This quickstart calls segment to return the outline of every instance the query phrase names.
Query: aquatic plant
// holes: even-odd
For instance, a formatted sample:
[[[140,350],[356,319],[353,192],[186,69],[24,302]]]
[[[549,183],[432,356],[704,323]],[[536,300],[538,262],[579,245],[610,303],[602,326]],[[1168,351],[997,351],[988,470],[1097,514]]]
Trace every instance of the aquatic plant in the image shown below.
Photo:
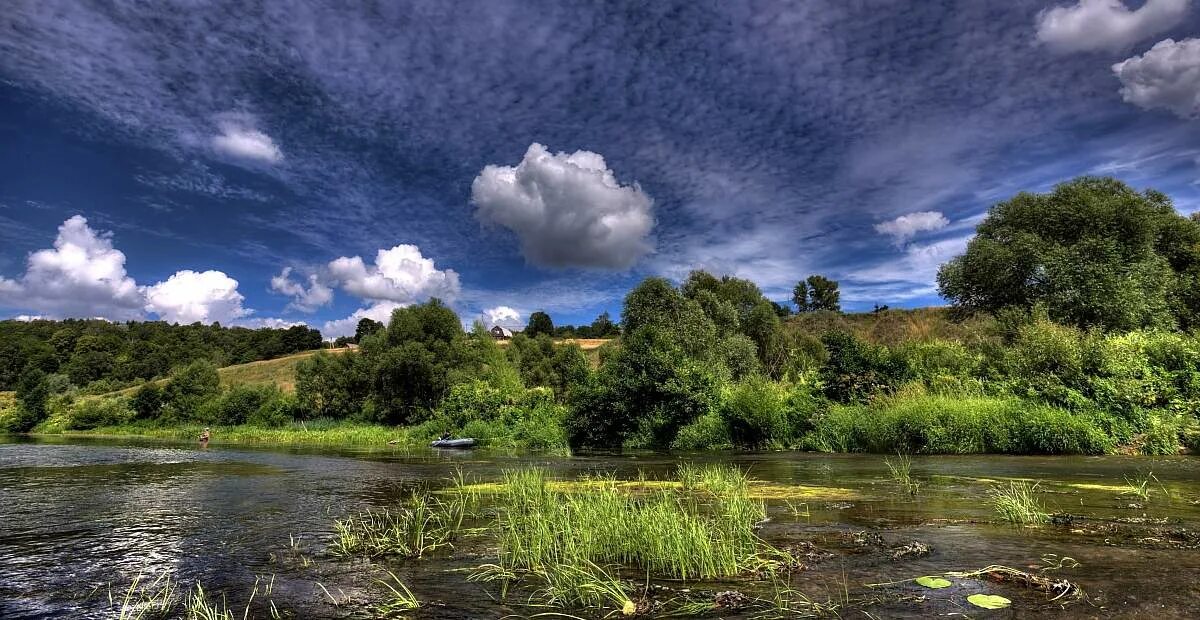
[[[335,537],[332,544],[332,551],[335,555],[346,556],[361,554],[370,556],[393,555],[417,557],[448,544],[456,537],[465,515],[465,503],[460,499],[440,500],[426,494],[414,494],[404,504],[394,509],[369,510],[334,521]]]
[[[735,468],[714,466],[701,468],[685,467],[679,473],[684,492],[668,488],[635,497],[620,491],[613,478],[596,478],[595,483],[574,493],[558,493],[547,488],[545,472],[535,469],[505,471],[505,491],[499,498],[497,525],[503,567],[529,568],[557,564],[581,565],[585,563],[634,565],[654,574],[683,579],[719,577],[740,573],[747,558],[765,546],[753,529],[766,516],[763,504],[746,496],[746,476]]]
[[[374,605],[374,611],[385,617],[390,617],[396,614],[417,609],[422,605],[408,586],[403,583],[393,572],[387,571],[391,581],[379,579],[375,581],[385,587],[389,593],[387,599]]]
[[[906,455],[902,453],[897,453],[897,458],[894,462],[889,458],[884,459],[885,464],[888,468],[892,478],[906,493],[912,497],[917,496],[922,483],[911,477],[911,459]]]
[[[118,620],[138,620],[167,617],[178,602],[177,584],[170,571],[163,571],[151,581],[145,583],[142,572],[135,577],[118,601],[110,587],[108,595],[110,608],[117,607]]]
[[[190,592],[184,602],[184,619],[189,620],[245,620],[251,617],[251,607],[255,598],[260,595],[269,597],[273,589],[274,576],[264,584],[261,577],[256,577],[255,583],[245,606],[239,614],[229,608],[223,594],[220,601],[210,600],[201,583],[197,582],[194,589]],[[268,600],[269,617],[273,620],[278,620],[284,616],[272,601]]]
[[[995,510],[1003,520],[1012,523],[1024,525],[1040,524],[1048,521],[1049,515],[1036,495],[1037,483],[1032,485],[1023,481],[1012,481],[1006,486],[996,486],[989,491],[991,502]]]

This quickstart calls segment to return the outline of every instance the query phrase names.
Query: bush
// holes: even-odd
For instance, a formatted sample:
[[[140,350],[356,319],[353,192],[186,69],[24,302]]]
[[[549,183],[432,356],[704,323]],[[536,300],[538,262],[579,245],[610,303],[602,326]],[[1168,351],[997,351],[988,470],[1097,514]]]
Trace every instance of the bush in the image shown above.
[[[861,401],[874,394],[892,392],[910,377],[911,373],[904,358],[894,354],[886,347],[870,344],[847,332],[838,331],[825,334],[821,340],[829,356],[821,371],[821,376],[826,397],[838,402],[852,402]]]
[[[104,426],[113,426],[127,423],[133,416],[133,412],[126,400],[121,398],[107,398],[91,397],[78,400],[70,410],[67,428],[74,430],[86,430]]]
[[[671,445],[672,450],[689,451],[714,450],[729,449],[733,447],[728,425],[724,417],[715,412],[711,412],[701,416],[691,423],[681,428]]]
[[[220,378],[215,365],[206,360],[199,360],[175,369],[167,383],[164,392],[165,416],[168,420],[185,421],[197,419],[201,405],[219,393]]]
[[[149,381],[137,389],[130,403],[136,419],[143,420],[151,420],[156,418],[162,413],[162,409],[165,404],[163,389],[156,383]]]
[[[1148,455],[1173,455],[1179,453],[1180,443],[1180,438],[1183,426],[1181,421],[1174,416],[1162,415],[1152,417],[1149,422],[1147,431],[1142,438],[1141,453]]]
[[[896,452],[932,454],[1010,453],[1015,454],[1100,454],[1112,450],[1113,442],[1097,425],[1091,417],[1056,408],[1008,398],[924,396],[899,397],[882,402],[875,409],[859,406],[836,406],[818,419],[815,430],[804,439],[805,446],[823,451],[892,453]]]
[[[787,402],[788,395],[781,385],[759,377],[755,377],[731,387],[720,410],[728,426],[730,438],[736,447],[757,448],[772,445],[782,445],[790,439],[790,431]]]
[[[246,424],[267,428],[278,428],[291,423],[302,416],[302,410],[296,397],[293,395],[280,392],[276,392],[257,409],[247,417]]]
[[[232,386],[218,396],[203,403],[199,409],[196,418],[204,424],[237,425],[247,423],[249,419],[257,414],[262,407],[272,400],[281,397],[278,389],[272,386],[247,385],[240,384]]]

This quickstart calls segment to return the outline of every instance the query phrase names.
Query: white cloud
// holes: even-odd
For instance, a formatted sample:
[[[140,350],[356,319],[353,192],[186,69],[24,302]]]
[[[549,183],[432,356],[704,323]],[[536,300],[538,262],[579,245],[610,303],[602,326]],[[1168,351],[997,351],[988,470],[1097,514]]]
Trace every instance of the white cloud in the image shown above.
[[[1193,118],[1200,114],[1200,39],[1190,38],[1177,42],[1169,38],[1159,42],[1141,56],[1134,56],[1112,66],[1112,70],[1122,83],[1121,94],[1124,100],[1145,109],[1166,109],[1183,118]]]
[[[275,329],[285,329],[295,326],[308,325],[303,321],[292,321],[278,318],[258,317],[259,318],[241,319],[233,323],[238,326],[254,329],[268,328]]]
[[[1132,10],[1121,0],[1080,0],[1075,5],[1060,6],[1044,10],[1037,16],[1037,38],[1059,52],[1121,51],[1146,38],[1163,32],[1179,23],[1187,12],[1189,0],[1148,0],[1139,8]]]
[[[322,283],[316,274],[310,274],[307,289],[302,283],[291,280],[292,267],[285,267],[278,276],[271,277],[270,287],[272,291],[294,298],[288,307],[304,312],[313,312],[317,309],[330,303],[333,298],[333,289]]]
[[[873,228],[881,234],[892,236],[897,244],[902,244],[913,238],[919,233],[939,230],[949,225],[949,221],[940,211],[923,211],[902,215],[892,220],[878,223]]]
[[[184,270],[175,273],[165,281],[145,288],[146,310],[157,314],[162,320],[172,323],[189,324],[195,322],[207,323],[216,322],[229,323],[252,312],[242,307],[244,297],[237,292],[238,282],[220,271],[211,270],[202,272]]]
[[[482,314],[485,324],[491,326],[496,325],[500,325],[508,327],[520,325],[521,321],[521,314],[516,310],[508,306],[501,306],[485,309]]]
[[[142,313],[142,298],[136,283],[125,271],[125,254],[113,247],[111,233],[97,232],[89,227],[84,217],[75,215],[59,226],[53,249],[38,250],[29,255],[26,273],[18,280],[0,279],[0,304],[32,309],[50,316],[99,316],[119,320],[139,318]]]
[[[551,154],[542,144],[533,143],[517,166],[487,165],[472,182],[472,200],[477,207],[476,216],[482,223],[502,226],[513,231],[519,238],[523,254],[530,263],[551,267],[628,268],[654,248],[649,234],[654,225],[653,202],[637,184],[622,186],[601,155],[587,151]]]
[[[345,291],[367,300],[412,303],[431,297],[454,299],[461,290],[458,274],[453,269],[438,270],[433,260],[423,257],[419,248],[413,245],[398,245],[390,249],[378,251],[374,265],[367,266],[361,257],[341,257],[329,263],[328,270],[331,276],[338,281]]]
[[[39,315],[32,315],[23,314],[12,317],[12,320],[23,322],[32,322],[32,321],[45,319],[46,317]]]
[[[935,293],[936,276],[941,265],[964,252],[970,239],[974,236],[973,232],[967,235],[945,239],[931,243],[909,245],[900,258],[889,258],[880,264],[853,272],[850,277],[856,290],[849,300],[869,299],[871,290],[877,292],[886,291],[888,299],[902,299]]]
[[[234,157],[268,163],[277,163],[283,159],[282,152],[270,137],[258,129],[256,120],[251,115],[236,113],[220,115],[216,121],[220,133],[212,137],[210,141],[212,147],[218,152]]]
[[[359,321],[364,318],[369,318],[386,325],[389,321],[393,311],[409,305],[390,301],[379,301],[367,307],[358,309],[348,317],[342,319],[327,321],[321,329],[322,336],[327,339],[332,339],[343,336],[350,336],[354,334]]]

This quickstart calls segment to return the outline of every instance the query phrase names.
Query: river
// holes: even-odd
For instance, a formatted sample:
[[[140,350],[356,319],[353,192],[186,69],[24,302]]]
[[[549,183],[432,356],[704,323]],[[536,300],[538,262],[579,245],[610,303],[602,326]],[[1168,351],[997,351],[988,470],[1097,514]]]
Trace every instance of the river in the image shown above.
[[[258,578],[261,588],[249,615],[268,618],[270,602],[287,618],[371,617],[368,603],[379,596],[379,568],[392,569],[426,605],[409,616],[435,618],[498,618],[509,614],[532,615],[547,610],[524,607],[520,599],[498,602],[483,585],[467,582],[464,570],[487,561],[486,552],[463,548],[418,560],[372,562],[339,558],[327,552],[334,519],[368,508],[393,505],[415,490],[441,487],[457,468],[481,480],[495,480],[502,469],[536,464],[565,479],[596,472],[615,472],[618,477],[667,477],[680,457],[650,454],[564,458],[457,452],[358,451],[185,445],[128,441],[0,438],[0,618],[118,618],[122,592],[141,574],[141,583],[168,573],[183,593],[197,581],[241,613]],[[1195,457],[914,457],[913,474],[923,485],[914,499],[897,488],[880,456],[785,453],[690,455],[687,460],[733,462],[760,480],[852,490],[848,498],[813,496],[801,507],[772,501],[760,536],[776,545],[807,551],[806,569],[795,573],[793,588],[838,607],[840,617],[920,617],[958,613],[978,617],[1195,617],[1200,604],[1200,460]],[[877,588],[876,584],[1000,564],[1035,573],[1046,567],[1047,554],[1072,557],[1080,565],[1043,574],[1075,582],[1087,596],[1069,604],[1018,584],[955,578],[953,588],[928,591],[910,582]],[[1037,480],[1039,493],[1051,511],[1075,516],[1056,525],[1024,528],[998,523],[986,497],[989,485],[1012,478]],[[965,596],[974,592],[1000,594],[1014,601],[1009,609],[987,612],[966,605]],[[752,579],[710,584],[666,584],[678,591],[756,590]],[[1125,492],[1128,480],[1152,473],[1147,499]],[[892,558],[912,541],[926,545],[930,553]]]

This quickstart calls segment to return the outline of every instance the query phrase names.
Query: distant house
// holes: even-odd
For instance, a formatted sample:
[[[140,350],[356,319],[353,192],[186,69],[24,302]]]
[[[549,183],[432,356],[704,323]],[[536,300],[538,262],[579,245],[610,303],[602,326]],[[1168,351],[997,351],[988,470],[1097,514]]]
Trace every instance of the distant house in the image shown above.
[[[496,325],[491,328],[490,332],[496,340],[505,340],[513,338],[513,331],[499,325]]]

